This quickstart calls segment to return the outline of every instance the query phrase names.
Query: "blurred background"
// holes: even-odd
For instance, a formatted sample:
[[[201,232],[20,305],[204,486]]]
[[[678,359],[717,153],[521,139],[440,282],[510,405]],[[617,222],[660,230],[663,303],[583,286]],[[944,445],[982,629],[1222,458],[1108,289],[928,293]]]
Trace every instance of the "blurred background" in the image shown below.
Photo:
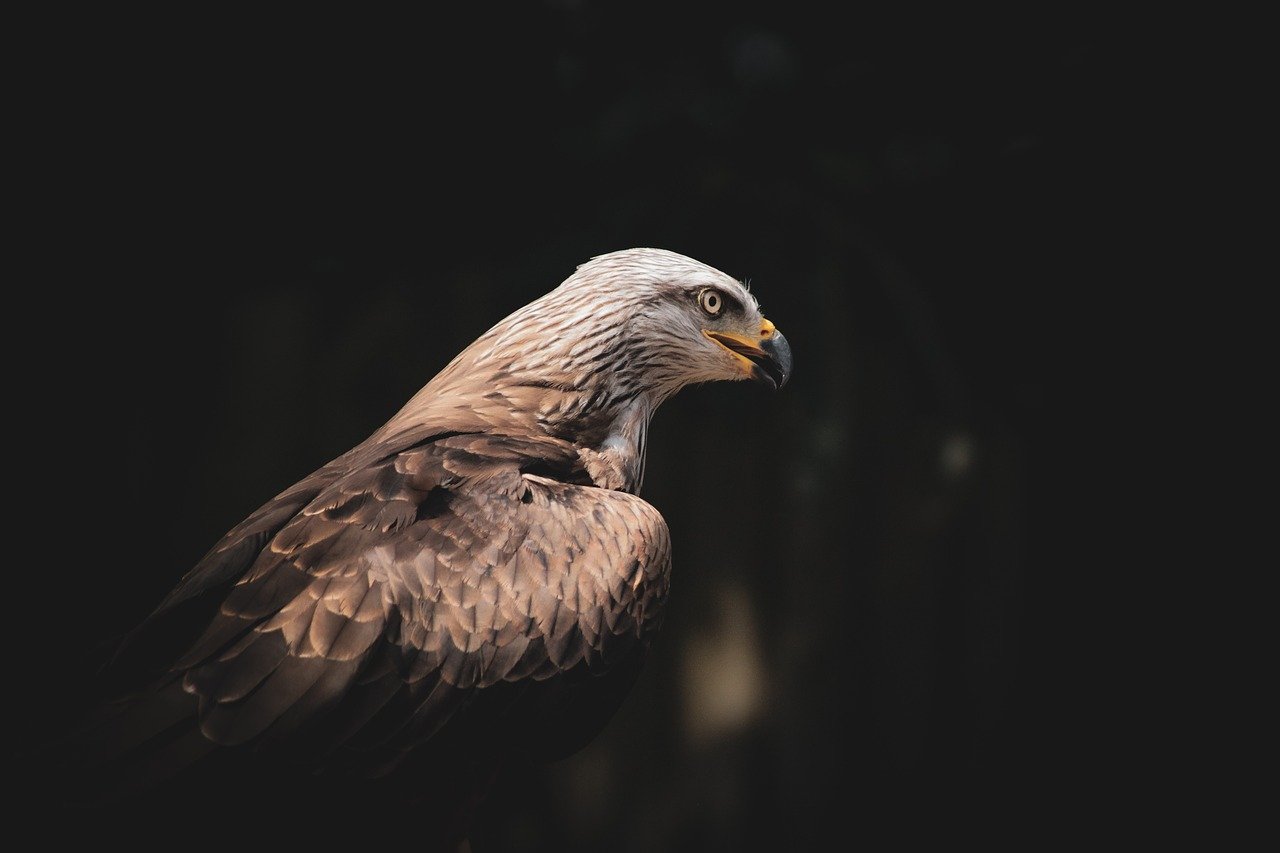
[[[578,755],[498,788],[484,808],[475,850],[806,849],[821,838],[977,832],[1052,839],[1119,809],[1135,772],[1120,749],[1095,605],[1109,599],[1107,568],[1087,540],[1113,521],[1092,503],[1109,486],[1080,476],[1108,410],[1092,396],[1108,362],[1117,306],[1135,287],[1117,252],[1135,217],[1133,133],[1142,126],[1147,69],[1131,38],[1092,22],[925,29],[801,13],[802,6],[706,13],[566,0],[454,13],[419,24],[313,31],[306,22],[176,24],[163,40],[103,51],[103,74],[79,74],[87,146],[64,158],[85,200],[64,202],[87,238],[68,248],[92,268],[92,315],[68,338],[85,375],[66,429],[83,449],[112,448],[92,516],[104,526],[93,559],[70,567],[77,594],[61,606],[81,629],[53,640],[40,723],[53,726],[78,703],[76,673],[89,671],[108,640],[136,624],[222,533],[275,493],[365,438],[473,338],[598,254],[638,245],[675,249],[749,282],[795,350],[795,379],[780,393],[742,384],[690,388],[664,406],[652,425],[644,496],[669,520],[676,558],[664,632],[636,689],[602,737]]]

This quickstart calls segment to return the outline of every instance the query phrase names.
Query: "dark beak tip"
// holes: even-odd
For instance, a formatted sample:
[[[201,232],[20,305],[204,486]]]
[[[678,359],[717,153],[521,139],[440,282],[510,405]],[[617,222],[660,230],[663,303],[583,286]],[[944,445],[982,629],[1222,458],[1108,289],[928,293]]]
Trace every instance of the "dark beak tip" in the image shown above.
[[[791,376],[793,364],[792,353],[789,343],[781,332],[777,331],[771,338],[763,343],[762,347],[768,358],[768,367],[757,366],[757,370],[763,374],[762,378],[770,383],[775,391],[784,387]]]

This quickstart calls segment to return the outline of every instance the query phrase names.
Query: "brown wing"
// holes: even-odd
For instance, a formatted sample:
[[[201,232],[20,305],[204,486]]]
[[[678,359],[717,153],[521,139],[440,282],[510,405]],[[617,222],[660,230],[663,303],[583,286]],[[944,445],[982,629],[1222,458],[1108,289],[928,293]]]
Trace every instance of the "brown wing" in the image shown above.
[[[155,687],[126,705],[119,720],[141,720],[115,741],[116,751],[162,742],[170,759],[148,758],[148,767],[185,762],[218,746],[306,743],[304,754],[380,771],[392,766],[483,693],[502,698],[500,712],[509,711],[528,691],[502,687],[571,678],[586,683],[618,669],[631,671],[656,623],[667,591],[670,558],[667,528],[655,509],[633,495],[550,479],[532,471],[580,477],[572,448],[562,443],[477,435],[455,435],[387,455],[369,454],[345,473],[318,472],[240,525],[238,539],[221,544],[221,554],[253,553],[202,633]],[[220,589],[243,557],[209,560],[165,601],[172,605]],[[193,721],[199,725],[179,738],[173,730]]]

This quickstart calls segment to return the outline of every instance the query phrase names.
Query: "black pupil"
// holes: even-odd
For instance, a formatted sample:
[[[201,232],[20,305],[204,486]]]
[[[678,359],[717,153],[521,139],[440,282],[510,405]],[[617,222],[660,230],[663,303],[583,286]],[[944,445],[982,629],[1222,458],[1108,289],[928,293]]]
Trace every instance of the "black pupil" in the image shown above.
[[[706,301],[708,310],[713,312],[719,309],[719,298],[714,294],[708,294]]]

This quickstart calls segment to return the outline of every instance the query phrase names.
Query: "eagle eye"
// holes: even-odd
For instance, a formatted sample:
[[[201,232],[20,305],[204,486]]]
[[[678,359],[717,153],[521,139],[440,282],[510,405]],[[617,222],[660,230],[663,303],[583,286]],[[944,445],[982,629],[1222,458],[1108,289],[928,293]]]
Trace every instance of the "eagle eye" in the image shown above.
[[[706,289],[701,291],[698,298],[699,304],[703,311],[710,316],[717,316],[721,311],[723,307],[723,300],[719,293],[712,289]]]

